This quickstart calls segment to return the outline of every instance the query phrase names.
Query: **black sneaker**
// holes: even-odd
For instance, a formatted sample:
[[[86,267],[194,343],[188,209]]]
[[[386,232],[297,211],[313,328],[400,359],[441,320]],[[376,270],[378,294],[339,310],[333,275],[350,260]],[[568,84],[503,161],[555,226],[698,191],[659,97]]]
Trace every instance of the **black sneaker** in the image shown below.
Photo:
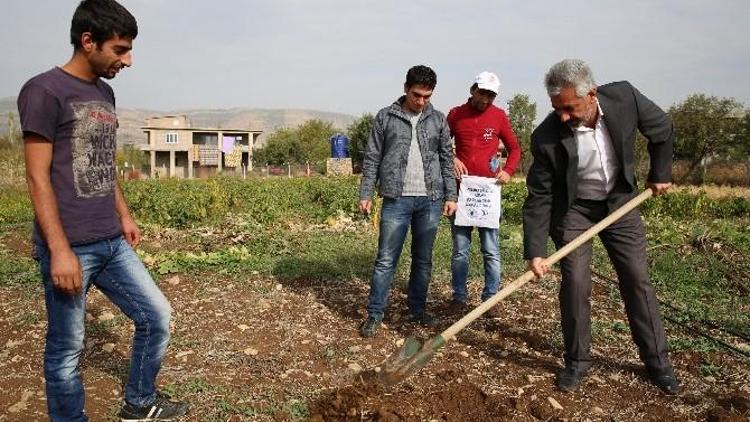
[[[373,317],[369,317],[364,321],[363,321],[360,327],[360,332],[363,337],[368,338],[373,337],[381,324],[381,320],[377,318]]]
[[[119,413],[119,417],[122,422],[159,421],[171,421],[187,414],[189,407],[187,403],[171,401],[165,397],[158,395],[156,399],[151,405],[140,407],[132,405],[126,402]]]
[[[426,312],[423,312],[418,314],[411,314],[408,320],[411,324],[412,323],[418,324],[424,327],[431,327],[437,325],[437,320],[433,316]]]
[[[578,389],[582,381],[587,375],[587,370],[581,370],[568,366],[566,366],[558,375],[556,385],[559,390],[568,392],[570,391],[574,391]]]
[[[671,369],[660,371],[653,371],[649,370],[649,380],[666,394],[671,395],[679,394],[681,390],[680,382]]]

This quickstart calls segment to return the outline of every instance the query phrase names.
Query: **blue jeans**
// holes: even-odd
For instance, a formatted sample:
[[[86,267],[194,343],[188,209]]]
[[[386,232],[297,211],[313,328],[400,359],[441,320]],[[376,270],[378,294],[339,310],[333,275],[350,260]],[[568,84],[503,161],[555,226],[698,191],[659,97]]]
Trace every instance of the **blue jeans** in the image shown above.
[[[412,260],[407,295],[407,304],[411,314],[418,315],[425,311],[429,281],[431,277],[433,244],[442,212],[442,201],[421,197],[402,197],[395,199],[384,198],[381,215],[378,253],[374,266],[367,309],[369,317],[382,319],[388,303],[388,297],[393,276],[397,266],[408,229],[411,225],[412,238],[411,251]]]
[[[453,298],[463,302],[467,302],[467,280],[469,269],[471,238],[473,227],[451,225],[453,247],[451,268],[452,272],[452,280]],[[499,229],[478,227],[481,250],[483,256],[485,283],[481,296],[482,301],[489,299],[497,292],[501,282],[501,262],[498,238]]]
[[[86,297],[89,288],[94,285],[134,322],[135,328],[128,381],[125,387],[125,399],[128,403],[139,406],[149,405],[156,397],[155,380],[168,344],[171,308],[166,298],[156,285],[138,257],[122,236],[110,239],[72,247],[80,262],[83,274],[83,294],[68,295],[54,288],[50,275],[50,253],[46,246],[37,245],[37,255],[44,284],[48,323],[44,362],[48,412],[52,421],[88,421],[84,411],[84,390],[79,370],[79,360],[84,348],[84,329]]]

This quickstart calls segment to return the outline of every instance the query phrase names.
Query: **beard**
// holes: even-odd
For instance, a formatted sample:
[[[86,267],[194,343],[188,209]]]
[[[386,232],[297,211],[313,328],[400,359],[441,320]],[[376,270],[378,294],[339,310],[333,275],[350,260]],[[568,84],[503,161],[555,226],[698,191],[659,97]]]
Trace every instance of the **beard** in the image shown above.
[[[91,62],[93,73],[98,77],[106,79],[113,79],[121,69],[123,67],[119,65],[117,61],[108,61],[102,58],[100,58]]]
[[[569,119],[566,123],[571,130],[575,130],[579,128],[589,122],[595,121],[595,117],[598,112],[598,107],[592,107],[590,111],[578,118],[573,118]]]
[[[121,68],[117,67],[111,66],[113,67],[109,67],[102,69],[97,69],[97,70],[96,74],[100,77],[106,79],[112,79],[116,76],[120,69]]]

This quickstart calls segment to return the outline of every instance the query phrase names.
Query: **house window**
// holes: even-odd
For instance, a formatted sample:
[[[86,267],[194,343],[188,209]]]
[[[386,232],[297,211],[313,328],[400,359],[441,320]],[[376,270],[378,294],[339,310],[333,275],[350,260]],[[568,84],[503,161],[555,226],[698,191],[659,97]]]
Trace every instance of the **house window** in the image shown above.
[[[176,132],[168,132],[166,135],[166,143],[169,144],[177,144],[178,142],[178,133]]]

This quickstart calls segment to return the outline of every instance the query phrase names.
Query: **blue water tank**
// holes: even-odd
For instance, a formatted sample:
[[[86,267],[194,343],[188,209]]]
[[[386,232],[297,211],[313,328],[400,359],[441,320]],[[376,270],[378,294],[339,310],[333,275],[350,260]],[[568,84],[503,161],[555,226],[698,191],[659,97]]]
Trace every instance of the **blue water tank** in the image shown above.
[[[349,157],[349,139],[345,135],[341,134],[336,134],[330,138],[331,148],[331,158],[345,158]]]

